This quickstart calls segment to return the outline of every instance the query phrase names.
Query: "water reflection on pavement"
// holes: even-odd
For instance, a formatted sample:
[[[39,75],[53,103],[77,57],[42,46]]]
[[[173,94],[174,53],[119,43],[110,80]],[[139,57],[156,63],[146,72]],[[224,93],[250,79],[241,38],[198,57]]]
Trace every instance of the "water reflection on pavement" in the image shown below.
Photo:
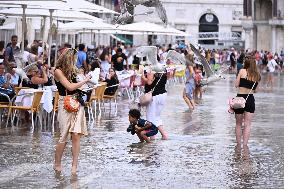
[[[283,77],[277,78],[276,86],[272,90],[264,88],[255,95],[256,101],[256,113],[253,119],[249,148],[239,149],[235,147],[234,122],[234,115],[227,114],[227,99],[235,95],[236,91],[233,87],[234,77],[233,74],[226,79],[213,84],[207,88],[203,98],[193,113],[189,112],[181,96],[183,85],[177,85],[168,90],[167,104],[162,115],[166,129],[169,133],[170,139],[166,141],[160,140],[160,134],[152,144],[138,144],[138,138],[127,133],[129,104],[125,99],[119,102],[118,116],[106,113],[89,128],[90,135],[82,139],[79,169],[78,175],[71,175],[71,144],[69,143],[63,159],[63,174],[55,175],[52,167],[54,152],[54,147],[58,138],[58,132],[54,136],[49,130],[37,131],[33,134],[29,133],[28,129],[24,127],[16,128],[1,128],[0,133],[0,188],[123,188],[127,187],[134,188],[284,188],[283,155],[284,127],[283,129],[284,107],[283,99],[284,85]]]

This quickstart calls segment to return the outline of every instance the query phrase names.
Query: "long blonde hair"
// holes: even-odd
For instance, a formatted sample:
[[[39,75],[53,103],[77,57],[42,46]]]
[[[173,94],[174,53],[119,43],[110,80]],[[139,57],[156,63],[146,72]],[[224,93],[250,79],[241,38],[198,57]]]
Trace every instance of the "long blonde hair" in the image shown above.
[[[65,49],[59,57],[56,63],[56,69],[60,69],[68,80],[69,80],[71,83],[73,75],[78,73],[78,70],[75,65],[74,65],[77,59],[76,52],[76,50],[75,49],[67,48],[69,49]]]
[[[252,57],[249,57],[245,59],[244,66],[243,68],[247,70],[247,75],[248,79],[252,80],[253,81],[260,81],[261,79],[261,78],[258,68],[257,68],[255,59],[252,55]]]

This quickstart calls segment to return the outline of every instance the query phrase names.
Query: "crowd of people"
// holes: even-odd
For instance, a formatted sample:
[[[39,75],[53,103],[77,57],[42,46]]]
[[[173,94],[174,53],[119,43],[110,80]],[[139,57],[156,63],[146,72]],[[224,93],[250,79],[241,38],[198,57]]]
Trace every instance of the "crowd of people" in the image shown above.
[[[59,100],[58,117],[60,132],[60,138],[56,147],[54,169],[57,173],[62,171],[61,159],[69,137],[72,139],[72,151],[73,159],[71,172],[75,174],[77,170],[78,158],[80,147],[80,137],[87,134],[86,119],[83,106],[82,105],[76,114],[68,112],[64,108],[64,97],[75,94],[81,87],[92,88],[101,81],[108,83],[105,91],[105,95],[114,95],[118,89],[119,80],[117,74],[124,72],[130,69],[139,69],[139,65],[145,58],[139,58],[134,55],[134,47],[126,45],[120,43],[113,47],[107,47],[101,46],[95,49],[88,49],[84,44],[80,44],[73,49],[70,44],[65,44],[59,47],[51,46],[51,52],[50,61],[48,61],[48,46],[40,40],[34,40],[32,44],[24,43],[25,50],[22,54],[21,62],[25,68],[26,78],[16,72],[17,65],[16,56],[20,50],[18,46],[18,39],[15,35],[11,37],[11,42],[4,48],[5,44],[0,41],[0,58],[2,61],[0,64],[0,92],[6,94],[12,99],[15,94],[15,86],[27,87],[37,89],[44,86],[56,85],[60,96]],[[276,70],[283,71],[284,51],[279,54],[265,51],[236,51],[234,48],[222,50],[207,50],[199,48],[200,52],[207,60],[213,71],[218,71],[223,65],[229,65],[229,73],[236,74],[236,86],[239,90],[237,96],[242,97],[247,99],[244,108],[234,110],[236,119],[236,135],[237,145],[241,146],[241,138],[243,138],[243,145],[247,146],[249,137],[252,117],[255,110],[255,100],[253,94],[257,89],[258,84],[261,78],[260,73],[268,73],[267,86],[273,86],[273,75]],[[141,142],[149,142],[154,139],[155,135],[160,132],[164,140],[168,139],[168,135],[164,128],[161,115],[166,103],[167,93],[166,86],[168,78],[167,70],[160,72],[153,71],[143,72],[141,78],[145,84],[144,88],[146,93],[152,92],[152,100],[146,107],[146,120],[141,118],[141,114],[139,110],[133,109],[129,111],[129,120],[132,127],[127,130],[137,134]],[[185,47],[181,48],[170,45],[167,47],[164,45],[158,47],[157,58],[160,64],[171,64],[171,60],[166,60],[168,50],[175,50],[183,55],[186,59],[185,78],[185,85],[182,96],[191,111],[195,110],[196,104],[196,99],[202,98],[202,79],[206,74],[203,69],[203,65],[199,64],[194,53]],[[8,101],[2,95],[0,102]],[[243,133],[241,127],[244,123],[244,128]]]

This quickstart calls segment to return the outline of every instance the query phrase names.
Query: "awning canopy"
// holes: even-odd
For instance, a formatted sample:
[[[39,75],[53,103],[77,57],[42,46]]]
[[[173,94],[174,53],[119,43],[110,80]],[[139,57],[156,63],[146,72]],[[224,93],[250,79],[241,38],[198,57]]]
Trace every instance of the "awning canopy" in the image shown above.
[[[14,30],[16,26],[16,23],[4,23],[3,26],[0,26],[0,30]]]
[[[53,18],[55,19],[70,20],[101,20],[98,18],[82,12],[71,10],[73,11],[61,10],[54,10],[53,14]],[[26,16],[27,17],[41,17],[45,16],[49,18],[50,14],[49,10],[41,9],[32,9],[28,8],[25,10]],[[0,14],[3,14],[8,17],[22,17],[23,13],[23,9],[21,8],[12,8],[8,9],[4,9],[0,10]]]
[[[171,27],[164,27],[160,25],[154,23],[146,22],[136,22],[138,23],[134,23],[125,25],[119,25],[117,28],[122,31],[135,32],[140,32],[144,34],[165,35],[169,35],[184,36],[189,36],[186,33]]]
[[[0,1],[0,7],[20,7],[23,5],[27,5],[27,8],[47,9],[62,10],[73,10],[87,12],[107,13],[114,14],[119,14],[119,13],[101,6],[89,2],[85,0],[67,0],[63,2],[63,1],[56,0],[52,1],[53,0],[45,1],[41,1],[37,0],[39,1]]]
[[[102,19],[98,19],[95,21],[76,21],[68,23],[62,25],[57,29],[62,30],[83,30],[81,29],[90,30],[114,30],[116,29],[115,26],[107,23],[104,23]]]

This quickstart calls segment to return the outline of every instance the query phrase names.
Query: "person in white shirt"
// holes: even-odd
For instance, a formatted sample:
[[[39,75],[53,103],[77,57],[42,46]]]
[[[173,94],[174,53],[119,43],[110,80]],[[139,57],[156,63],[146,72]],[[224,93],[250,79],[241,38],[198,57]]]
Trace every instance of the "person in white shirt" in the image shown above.
[[[160,48],[158,54],[159,52],[160,60],[161,65],[162,64],[166,64],[166,59],[167,53],[165,49],[165,47],[161,47],[163,48]]]
[[[103,52],[100,57],[101,61],[101,73],[100,73],[102,78],[105,79],[106,79],[108,72],[109,74],[109,69],[111,68],[111,64],[109,60],[109,56],[107,52]]]
[[[21,76],[20,78],[19,74],[16,73],[15,69],[12,69],[10,75],[11,75],[10,79],[10,83],[12,87],[16,87],[20,85],[21,81]],[[13,68],[17,68],[16,64],[14,62],[12,66]]]
[[[267,87],[273,87],[273,80],[274,80],[273,76],[277,66],[278,69],[278,65],[275,60],[274,58],[273,60],[273,55],[270,53],[268,56],[268,62],[267,66],[268,76],[267,83]]]

